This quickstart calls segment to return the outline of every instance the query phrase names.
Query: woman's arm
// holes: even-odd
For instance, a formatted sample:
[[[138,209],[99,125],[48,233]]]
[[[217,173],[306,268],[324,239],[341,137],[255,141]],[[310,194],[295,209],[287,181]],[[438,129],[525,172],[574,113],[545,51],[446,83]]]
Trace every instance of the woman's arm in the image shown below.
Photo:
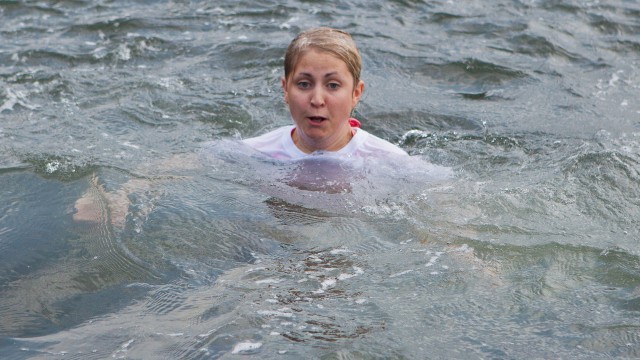
[[[176,174],[199,166],[197,157],[193,154],[188,154],[173,157],[167,160],[141,167],[141,173],[151,174],[129,179],[113,191],[107,191],[96,174],[92,176],[88,189],[74,204],[73,220],[80,222],[92,222],[109,221],[114,228],[119,229],[124,228],[131,203],[130,195],[153,191],[156,184],[160,182],[179,179],[184,177]]]

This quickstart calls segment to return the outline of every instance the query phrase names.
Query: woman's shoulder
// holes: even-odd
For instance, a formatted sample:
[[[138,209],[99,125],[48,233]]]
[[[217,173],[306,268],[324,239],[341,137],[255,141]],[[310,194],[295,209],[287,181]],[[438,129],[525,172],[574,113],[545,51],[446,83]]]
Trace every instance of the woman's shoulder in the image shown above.
[[[368,132],[362,129],[357,129],[356,134],[352,140],[354,140],[354,152],[364,155],[386,154],[390,154],[402,156],[409,156],[403,149],[398,146],[393,144],[390,142]]]
[[[283,126],[275,129],[263,134],[253,137],[241,140],[242,142],[253,147],[260,146],[261,144],[270,143],[275,140],[280,139],[284,136],[290,136],[291,131],[293,128],[292,124],[287,126]]]
[[[294,128],[293,124],[281,127],[258,136],[242,140],[243,143],[255,150],[272,158],[284,160],[293,159],[304,155],[295,145],[291,137],[291,133]]]

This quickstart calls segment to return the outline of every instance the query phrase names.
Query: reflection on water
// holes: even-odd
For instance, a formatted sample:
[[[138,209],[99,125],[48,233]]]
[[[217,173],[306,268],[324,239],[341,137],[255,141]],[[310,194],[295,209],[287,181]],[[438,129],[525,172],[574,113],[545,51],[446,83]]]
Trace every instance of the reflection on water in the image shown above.
[[[638,247],[640,210],[639,81],[640,7],[631,1],[569,1],[425,2],[415,1],[311,3],[292,0],[275,4],[269,1],[201,3],[0,2],[0,216],[0,359],[217,358],[421,359],[426,358],[640,358],[640,265]],[[322,23],[352,31],[363,52],[366,92],[357,114],[366,130],[399,145],[413,155],[409,162],[352,159],[344,162],[322,156],[287,165],[254,157],[236,141],[290,123],[280,90],[282,53],[292,36],[301,29]]]

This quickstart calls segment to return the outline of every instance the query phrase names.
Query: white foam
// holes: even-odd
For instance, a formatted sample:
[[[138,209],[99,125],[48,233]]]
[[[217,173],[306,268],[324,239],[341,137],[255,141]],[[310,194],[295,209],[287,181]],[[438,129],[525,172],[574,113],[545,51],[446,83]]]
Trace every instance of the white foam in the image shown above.
[[[342,273],[337,276],[337,280],[341,280],[339,281],[345,280],[356,276],[359,274],[354,274]]]
[[[330,254],[334,255],[347,253],[351,253],[354,251],[352,251],[347,248],[346,248],[342,247],[344,248],[339,248],[331,250],[330,253]]]
[[[268,279],[264,279],[255,281],[256,284],[276,284],[281,282],[282,280],[283,279],[266,278]]]
[[[292,17],[285,22],[280,25],[280,29],[290,29],[292,24],[293,23],[297,21],[299,19],[296,17]]]
[[[258,313],[256,314],[269,317],[280,317],[289,318],[293,317],[293,314],[288,312],[281,311],[267,310],[261,310],[256,312]]]
[[[138,145],[132,144],[128,142],[124,141],[126,142],[121,142],[121,145],[135,149],[140,149],[140,146]]]
[[[15,90],[10,88],[6,88],[5,91],[7,99],[0,107],[0,113],[6,110],[12,111],[15,105],[20,105],[28,109],[33,110],[37,108],[36,106],[30,105],[26,98],[26,94],[19,90]]]
[[[120,46],[118,48],[118,53],[117,53],[119,61],[120,60],[127,61],[131,59],[131,51],[127,45],[125,44],[120,44]]]
[[[345,280],[359,275],[364,274],[364,272],[362,268],[354,266],[353,268],[355,272],[356,273],[350,274],[346,273],[342,273],[336,278],[339,280]]]
[[[336,282],[337,284],[337,279],[333,278],[331,278],[324,280],[321,284],[321,286],[322,290],[326,290],[331,287],[335,286]]]
[[[100,46],[91,51],[95,59],[100,59],[104,58],[107,54],[107,48],[102,46]]]
[[[112,355],[113,358],[121,358],[125,356],[119,355],[119,354],[128,352],[129,348],[134,341],[134,339],[130,339],[130,340],[121,345],[120,349],[116,350]]]
[[[47,163],[45,167],[45,171],[49,174],[51,174],[55,172],[60,168],[61,164],[59,161],[55,160],[54,161]]]
[[[411,270],[407,270],[397,273],[393,274],[388,277],[393,278],[400,276],[413,272],[415,270],[409,269]]]
[[[238,343],[234,346],[232,350],[232,354],[240,354],[248,352],[252,352],[262,347],[263,344],[260,342],[253,342],[245,341],[247,342],[242,342]]]
[[[428,267],[433,266],[438,259],[439,257],[437,254],[436,256],[432,256],[427,263],[426,265],[425,263],[425,267]]]
[[[454,249],[453,251],[457,252],[468,253],[473,252],[474,250],[473,248],[466,244],[464,244]]]

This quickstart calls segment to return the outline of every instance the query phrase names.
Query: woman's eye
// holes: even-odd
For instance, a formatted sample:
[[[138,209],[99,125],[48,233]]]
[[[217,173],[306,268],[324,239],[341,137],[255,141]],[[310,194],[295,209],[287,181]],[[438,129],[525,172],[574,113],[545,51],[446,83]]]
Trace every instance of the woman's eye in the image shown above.
[[[309,82],[305,81],[301,81],[297,83],[297,86],[302,89],[306,89],[310,87],[312,85]]]
[[[327,85],[330,89],[334,90],[339,88],[340,86],[340,84],[336,83],[330,83]]]

